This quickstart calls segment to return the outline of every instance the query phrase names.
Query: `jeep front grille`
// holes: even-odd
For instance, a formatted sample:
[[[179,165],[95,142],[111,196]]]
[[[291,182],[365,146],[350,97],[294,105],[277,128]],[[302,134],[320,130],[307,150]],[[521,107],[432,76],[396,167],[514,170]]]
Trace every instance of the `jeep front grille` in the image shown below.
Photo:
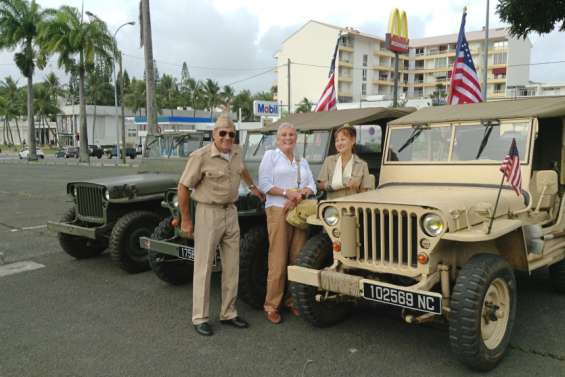
[[[87,185],[76,185],[76,199],[77,215],[80,220],[88,221],[98,223],[104,223],[103,202],[103,197],[105,188],[101,186]]]
[[[387,265],[394,265],[402,268],[417,268],[418,214],[406,210],[377,208],[351,207],[358,220],[356,257],[355,258],[360,264]]]

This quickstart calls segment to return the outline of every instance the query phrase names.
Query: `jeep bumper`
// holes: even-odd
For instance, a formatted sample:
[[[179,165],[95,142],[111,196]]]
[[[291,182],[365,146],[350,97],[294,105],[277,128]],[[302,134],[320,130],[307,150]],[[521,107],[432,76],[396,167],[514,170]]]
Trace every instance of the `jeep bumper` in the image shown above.
[[[148,251],[151,251],[176,257],[179,257],[179,247],[184,246],[177,243],[163,240],[158,240],[147,237],[140,237],[139,239],[140,247]]]
[[[87,238],[95,240],[100,238],[104,233],[111,229],[111,226],[107,225],[96,227],[88,227],[80,226],[68,223],[55,222],[49,221],[47,225],[48,230],[55,232],[81,237]]]

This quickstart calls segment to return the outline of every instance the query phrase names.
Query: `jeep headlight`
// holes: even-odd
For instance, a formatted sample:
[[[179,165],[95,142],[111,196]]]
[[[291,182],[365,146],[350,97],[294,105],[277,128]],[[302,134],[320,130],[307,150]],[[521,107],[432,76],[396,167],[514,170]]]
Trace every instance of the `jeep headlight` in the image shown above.
[[[340,217],[339,216],[339,212],[337,208],[333,206],[329,206],[325,208],[324,209],[322,215],[323,219],[327,225],[331,226],[335,226],[339,221]]]
[[[425,233],[429,236],[436,237],[443,233],[445,229],[445,225],[442,219],[439,215],[433,213],[429,213],[424,215],[422,219],[422,227]]]
[[[110,199],[110,195],[109,190],[106,189],[104,192],[104,197],[108,202]]]
[[[178,195],[176,194],[172,196],[171,200],[171,204],[172,204],[174,208],[178,208],[179,203],[178,200]]]

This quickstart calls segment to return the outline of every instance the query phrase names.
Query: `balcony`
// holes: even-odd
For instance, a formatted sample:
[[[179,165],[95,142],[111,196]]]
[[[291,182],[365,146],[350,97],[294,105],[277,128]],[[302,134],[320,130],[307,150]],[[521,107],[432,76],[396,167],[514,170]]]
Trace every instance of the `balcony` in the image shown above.
[[[353,46],[351,45],[341,45],[341,43],[338,47],[338,48],[340,51],[349,52],[353,52]]]
[[[351,83],[352,81],[352,76],[346,75],[338,75],[338,81],[343,82],[347,82]]]
[[[342,67],[346,67],[351,68],[353,67],[353,65],[350,60],[344,60],[340,59],[338,62],[338,65]]]

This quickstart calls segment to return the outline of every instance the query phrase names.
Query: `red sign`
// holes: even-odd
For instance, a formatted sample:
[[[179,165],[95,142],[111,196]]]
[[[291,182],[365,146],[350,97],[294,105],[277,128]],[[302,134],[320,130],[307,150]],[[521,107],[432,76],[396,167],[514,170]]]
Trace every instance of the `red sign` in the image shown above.
[[[409,50],[409,40],[410,39],[388,33],[386,35],[386,47],[390,50],[399,53],[407,53]]]

